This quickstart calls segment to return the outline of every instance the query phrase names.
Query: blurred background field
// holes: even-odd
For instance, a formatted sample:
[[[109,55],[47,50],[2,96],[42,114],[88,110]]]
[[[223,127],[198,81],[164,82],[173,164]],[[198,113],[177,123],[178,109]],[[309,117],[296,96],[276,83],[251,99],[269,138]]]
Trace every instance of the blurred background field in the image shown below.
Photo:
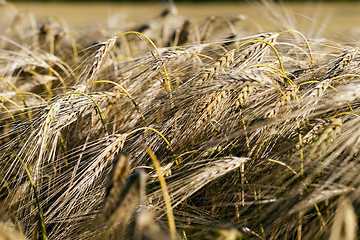
[[[123,24],[130,21],[146,21],[156,16],[163,9],[163,4],[160,2],[125,3],[105,2],[79,2],[75,3],[67,2],[13,2],[14,6],[22,13],[30,13],[39,18],[50,16],[58,20],[62,19],[75,26],[87,27],[92,26],[97,27],[106,24]],[[325,31],[329,36],[342,38],[346,36],[350,38],[346,41],[351,41],[351,35],[357,35],[360,31],[360,2],[301,2],[292,3],[284,3],[275,5],[276,9],[288,13],[288,15],[283,17],[293,24],[296,28],[310,35],[314,35],[320,29]],[[202,22],[208,15],[215,14],[221,16],[228,16],[242,14],[247,17],[244,26],[260,32],[272,28],[277,29],[279,23],[274,20],[273,16],[269,16],[269,12],[259,3],[229,2],[213,2],[209,3],[199,2],[185,3],[181,2],[176,4],[180,14],[198,23]]]

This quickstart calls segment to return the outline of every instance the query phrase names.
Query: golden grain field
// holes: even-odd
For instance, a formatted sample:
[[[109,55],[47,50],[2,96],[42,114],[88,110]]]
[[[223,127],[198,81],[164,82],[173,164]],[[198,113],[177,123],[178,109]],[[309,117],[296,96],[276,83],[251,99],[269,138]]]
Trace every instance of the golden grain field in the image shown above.
[[[358,228],[360,180],[360,68],[358,14],[359,4],[296,4],[280,5],[264,2],[250,5],[128,4],[15,4],[3,3],[0,7],[0,90],[0,239],[144,239],[211,239],[224,240],[247,239],[337,239],[355,240],[359,234]]]

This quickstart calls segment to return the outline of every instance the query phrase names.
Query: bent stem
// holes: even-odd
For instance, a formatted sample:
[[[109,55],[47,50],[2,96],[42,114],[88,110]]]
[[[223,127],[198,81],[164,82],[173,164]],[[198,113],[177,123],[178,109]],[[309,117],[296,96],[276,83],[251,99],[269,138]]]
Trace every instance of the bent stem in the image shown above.
[[[215,59],[209,56],[203,54],[192,52],[187,52],[191,55],[199,56],[210,60],[216,61],[215,60]]]
[[[340,75],[332,78],[330,79],[333,80],[343,77],[360,77],[360,75],[358,74],[342,74],[344,75]]]
[[[109,136],[106,125],[104,117],[100,108],[96,101],[88,95],[80,92],[74,92],[66,94],[63,98],[63,100],[70,95],[76,95],[76,94],[84,96],[90,99],[95,105],[99,113],[100,117],[104,130],[106,137]]]
[[[0,105],[9,115],[14,122],[16,121],[13,115],[9,110],[4,104],[0,103]]]
[[[285,93],[277,86],[273,83],[270,84],[272,85],[282,94],[286,101],[290,101],[289,100]]]
[[[0,100],[3,100],[11,103],[17,107],[21,112],[24,112],[24,110],[15,102],[9,99],[4,97],[0,97]],[[15,121],[15,119],[13,115],[9,110],[4,104],[0,103],[0,106],[9,114],[13,121]],[[31,118],[30,119],[31,121]]]
[[[150,130],[158,134],[166,143],[169,147],[172,153],[173,153],[174,160],[178,165],[178,161],[176,157],[173,149],[171,145],[167,139],[166,140],[165,136],[158,131],[152,128],[148,127],[141,127],[143,128],[139,128],[132,131],[126,134],[128,136],[139,131],[144,130]]]
[[[308,49],[309,53],[310,62],[312,67],[313,74],[315,74],[314,63],[312,51],[309,43],[304,35],[300,32],[296,30],[285,30],[287,31],[283,31],[278,34],[280,35],[286,33],[295,33],[301,36],[303,39]]]
[[[152,40],[145,35],[139,32],[135,31],[130,31],[126,32],[117,36],[116,38],[119,38],[126,35],[130,34],[134,34],[139,35],[145,38],[153,47],[156,51],[159,57],[161,57],[161,55],[158,49]],[[166,84],[166,89],[170,92],[172,88],[172,86],[168,77],[167,68],[166,70],[165,64],[163,67],[165,76]]]
[[[176,227],[172,208],[171,204],[170,197],[166,183],[165,178],[164,178],[162,169],[158,160],[156,156],[152,150],[146,146],[146,150],[150,157],[156,170],[157,175],[159,180],[165,204],[167,215],[169,228],[171,236],[171,239],[174,240],[176,239]]]
[[[331,117],[334,118],[335,118],[342,115],[352,115],[356,117],[359,117],[360,119],[360,115],[357,114],[352,112],[344,112],[337,114]]]
[[[9,80],[6,78],[0,77],[0,80],[2,80],[8,83],[15,91],[19,96],[23,103],[25,107],[26,109],[27,107],[24,97],[22,95],[23,92],[20,92],[18,88]],[[28,117],[31,122],[31,115],[29,109],[27,109]]]
[[[21,112],[24,112],[23,108],[22,108],[15,102],[9,99],[4,97],[0,97],[0,100],[3,100],[11,103],[17,107]]]
[[[251,40],[244,43],[238,46],[234,51],[234,53],[239,50],[239,49],[245,45],[250,44],[248,43],[258,42],[262,42],[266,44],[271,47],[272,51],[273,50],[277,57],[281,68],[282,74],[285,75],[285,72],[284,67],[281,60],[280,56],[278,52],[273,45],[268,42],[264,40],[258,39],[254,40]]]
[[[30,71],[28,72],[34,76],[38,77],[43,83],[43,84],[45,87],[49,95],[49,98],[50,100],[53,95],[51,88],[51,85],[48,83],[46,81],[42,75],[34,71]],[[50,71],[52,72],[54,72],[50,70],[49,71],[50,74]]]
[[[110,83],[116,85],[118,87],[124,92],[134,105],[139,114],[144,121],[145,121],[145,119],[138,105],[135,101],[127,91],[125,88],[124,88],[119,84],[115,82],[107,80],[97,80],[99,81],[94,81],[87,84],[88,85],[96,83]]]

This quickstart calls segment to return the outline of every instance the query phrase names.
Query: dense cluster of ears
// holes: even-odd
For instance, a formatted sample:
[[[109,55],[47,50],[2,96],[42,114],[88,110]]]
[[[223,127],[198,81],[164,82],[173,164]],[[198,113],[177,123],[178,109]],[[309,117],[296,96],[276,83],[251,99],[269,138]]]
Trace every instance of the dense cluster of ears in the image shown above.
[[[115,29],[104,26],[97,29],[78,30],[70,24],[52,19],[39,20],[15,11],[0,28],[0,239],[145,239],[344,239],[353,240],[358,236],[360,127],[360,59],[358,43],[335,41],[322,37],[313,37],[293,28],[259,32],[246,16],[209,16],[200,23],[180,15],[172,3],[148,22],[130,22]],[[15,9],[5,2],[0,8]]]

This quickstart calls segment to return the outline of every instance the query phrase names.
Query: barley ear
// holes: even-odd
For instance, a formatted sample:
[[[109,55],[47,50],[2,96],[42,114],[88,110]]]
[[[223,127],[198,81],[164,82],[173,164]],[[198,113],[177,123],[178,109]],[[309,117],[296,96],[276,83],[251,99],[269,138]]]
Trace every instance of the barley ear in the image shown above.
[[[347,240],[353,240],[357,239],[358,219],[353,206],[351,202],[348,198],[344,198],[340,201],[339,201],[337,210],[334,218],[330,236],[328,240],[340,240],[338,239]]]

